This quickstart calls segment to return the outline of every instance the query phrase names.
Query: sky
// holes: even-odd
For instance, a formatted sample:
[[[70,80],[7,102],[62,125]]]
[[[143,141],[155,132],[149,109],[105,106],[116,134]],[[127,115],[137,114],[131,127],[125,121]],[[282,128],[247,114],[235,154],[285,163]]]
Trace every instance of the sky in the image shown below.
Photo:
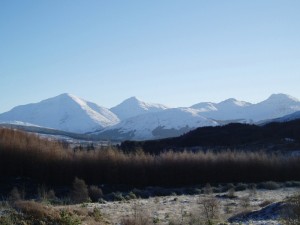
[[[40,101],[66,92],[109,108],[132,96],[136,96],[147,102],[156,102],[171,106],[188,106],[205,101],[219,102],[232,97],[254,103],[264,100],[273,93],[286,93],[300,99],[300,0],[294,0],[181,0],[153,0],[149,1],[117,0],[63,0],[1,0],[0,8],[0,113],[7,111],[15,106]]]

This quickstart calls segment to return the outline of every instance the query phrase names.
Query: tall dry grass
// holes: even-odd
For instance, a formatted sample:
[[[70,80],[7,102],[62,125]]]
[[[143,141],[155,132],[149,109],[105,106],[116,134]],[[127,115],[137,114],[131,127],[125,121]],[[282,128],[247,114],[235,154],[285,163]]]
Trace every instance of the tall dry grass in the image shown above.
[[[102,183],[111,184],[144,185],[157,185],[166,186],[187,185],[203,183],[226,182],[257,182],[269,180],[279,181],[294,180],[300,180],[300,158],[289,158],[281,156],[272,155],[261,152],[236,152],[232,151],[220,152],[199,152],[195,153],[189,152],[174,152],[170,151],[155,155],[146,154],[141,151],[134,153],[124,153],[115,149],[100,150],[89,152],[79,152],[75,153],[70,149],[65,149],[60,143],[44,140],[35,135],[25,133],[20,131],[7,129],[0,129],[0,177],[14,177],[19,176],[32,178],[43,183],[54,184],[71,184],[75,177],[83,179],[89,184],[98,184]]]

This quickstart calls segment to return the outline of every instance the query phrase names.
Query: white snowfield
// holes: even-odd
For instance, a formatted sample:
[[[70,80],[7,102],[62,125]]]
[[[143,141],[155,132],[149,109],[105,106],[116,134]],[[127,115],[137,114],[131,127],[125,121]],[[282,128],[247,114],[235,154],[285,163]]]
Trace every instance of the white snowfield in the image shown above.
[[[219,103],[205,102],[201,102],[188,108],[170,108],[162,104],[150,103],[146,103],[134,97],[129,98],[113,108],[109,109],[87,101],[70,94],[63,94],[37,103],[20,106],[18,106],[7,112],[0,114],[0,123],[21,123],[24,125],[28,124],[76,133],[94,132],[99,135],[105,134],[111,135],[118,140],[118,134],[131,134],[126,138],[133,139],[151,139],[176,136],[188,131],[197,127],[222,125],[233,121],[238,122],[256,123],[286,116],[286,120],[300,118],[300,100],[285,94],[274,94],[264,101],[256,104],[237,100],[232,98],[226,100]],[[288,114],[293,114],[289,118]]]
[[[184,129],[183,132],[199,127],[208,126],[216,126],[219,124],[212,120],[206,118],[200,115],[200,111],[195,109],[187,108],[175,108],[171,109],[166,109],[160,112],[152,113],[145,114],[133,117],[122,121],[118,124],[114,126],[106,128],[103,132],[110,130],[115,130],[121,133],[127,133],[134,132],[134,139],[152,139],[161,137],[158,132],[168,132],[169,130],[170,135],[166,134],[167,137],[174,133],[174,130],[179,130]],[[156,131],[157,129],[157,135]]]
[[[81,99],[73,95],[67,94],[63,94],[56,97],[45,100],[38,103],[30,104],[16,107],[9,111],[0,115],[0,121],[4,122],[9,121],[19,121],[32,124],[39,126],[72,132],[82,133],[102,128],[113,125],[119,122],[118,117],[107,109],[90,102]]]
[[[190,107],[195,108],[201,110],[203,116],[217,120],[236,120],[241,119],[250,122],[258,122],[264,120],[272,119],[284,116],[295,112],[300,110],[300,101],[295,98],[285,94],[273,94],[266,100],[256,104],[252,104],[247,102],[237,100],[232,98],[218,103],[207,103],[207,105],[203,105],[203,102]],[[210,109],[212,110],[208,110],[208,104],[210,104]]]

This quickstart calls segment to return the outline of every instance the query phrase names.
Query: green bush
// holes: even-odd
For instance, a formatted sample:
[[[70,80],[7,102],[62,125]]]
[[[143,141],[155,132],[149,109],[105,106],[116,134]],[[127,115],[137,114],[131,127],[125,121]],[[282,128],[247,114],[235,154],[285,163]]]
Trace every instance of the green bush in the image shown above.
[[[77,216],[70,213],[65,210],[62,210],[60,214],[61,218],[60,216],[59,224],[62,225],[81,225],[81,221],[80,220]]]
[[[103,217],[101,213],[100,209],[95,207],[93,210],[94,211],[90,213],[90,216],[93,217],[96,222],[99,222],[103,220]]]
[[[122,193],[120,192],[113,192],[112,195],[113,200],[116,201],[122,201],[126,200]]]
[[[138,198],[137,197],[132,191],[128,193],[125,197],[127,200],[134,199]]]
[[[9,215],[1,216],[0,217],[0,225],[14,225],[15,223],[15,222],[14,218],[12,214],[7,214]]]

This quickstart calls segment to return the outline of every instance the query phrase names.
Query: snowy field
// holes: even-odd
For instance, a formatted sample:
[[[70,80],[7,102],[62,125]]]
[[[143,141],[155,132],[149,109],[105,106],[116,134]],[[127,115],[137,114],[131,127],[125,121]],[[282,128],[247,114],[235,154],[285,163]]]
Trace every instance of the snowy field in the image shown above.
[[[99,208],[102,214],[113,224],[118,224],[122,219],[130,217],[139,213],[143,215],[158,224],[167,224],[179,222],[182,222],[187,225],[192,216],[196,217],[202,214],[201,203],[203,199],[207,198],[207,195],[202,194],[200,195],[188,195],[157,197],[146,199],[140,199],[117,202],[107,202],[102,204],[96,203],[91,203],[86,206],[91,210],[95,207]],[[227,224],[280,224],[281,209],[285,206],[281,202],[290,196],[300,191],[300,188],[283,188],[276,190],[258,190],[255,192],[247,190],[233,193],[237,197],[231,198],[227,197],[227,193],[212,194],[212,196],[216,198],[219,205],[219,222],[227,222]],[[238,217],[239,221],[231,221],[230,218],[234,218],[237,214],[244,214],[243,218]]]

